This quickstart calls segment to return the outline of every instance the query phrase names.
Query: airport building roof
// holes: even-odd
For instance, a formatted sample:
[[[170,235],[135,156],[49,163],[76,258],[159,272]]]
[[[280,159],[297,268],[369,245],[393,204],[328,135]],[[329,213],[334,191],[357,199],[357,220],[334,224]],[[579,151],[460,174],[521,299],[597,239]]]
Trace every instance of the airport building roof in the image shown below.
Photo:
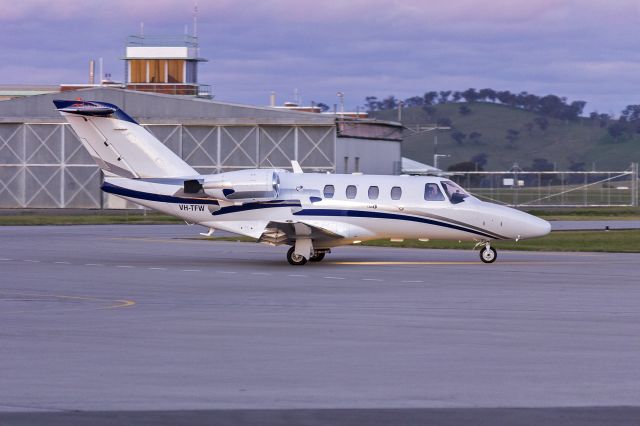
[[[266,107],[260,107],[215,101],[187,96],[180,96],[141,92],[114,88],[97,87],[63,92],[49,93],[0,101],[0,122],[21,122],[28,121],[63,122],[64,120],[53,106],[53,99],[75,99],[92,100],[112,103],[119,106],[130,115],[146,123],[163,124],[175,123],[196,124],[200,123],[234,125],[271,124],[286,125],[290,124],[303,125],[333,125],[336,117],[320,114],[283,110]]]

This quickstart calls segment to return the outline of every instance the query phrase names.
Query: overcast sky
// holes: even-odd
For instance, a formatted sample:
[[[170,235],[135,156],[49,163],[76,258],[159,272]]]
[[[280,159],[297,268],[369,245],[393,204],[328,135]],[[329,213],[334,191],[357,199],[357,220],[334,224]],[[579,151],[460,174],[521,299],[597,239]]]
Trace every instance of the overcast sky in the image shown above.
[[[391,94],[404,98],[433,90],[464,90],[470,87],[528,92],[543,95],[551,93],[587,102],[586,112],[595,111],[618,114],[627,104],[640,104],[640,0],[340,0],[218,0],[199,0],[198,32],[202,56],[210,60],[200,66],[200,83],[211,84],[217,100],[266,105],[271,91],[276,91],[279,103],[292,98],[294,89],[298,89],[305,104],[311,101],[335,104],[337,91],[343,91],[348,109],[363,104],[365,95],[384,97]],[[105,71],[122,80],[125,36],[138,33],[142,21],[146,35],[181,35],[187,24],[192,31],[193,0],[107,0],[101,1],[55,0],[0,0],[0,84],[82,83],[87,81],[89,59],[104,57]]]

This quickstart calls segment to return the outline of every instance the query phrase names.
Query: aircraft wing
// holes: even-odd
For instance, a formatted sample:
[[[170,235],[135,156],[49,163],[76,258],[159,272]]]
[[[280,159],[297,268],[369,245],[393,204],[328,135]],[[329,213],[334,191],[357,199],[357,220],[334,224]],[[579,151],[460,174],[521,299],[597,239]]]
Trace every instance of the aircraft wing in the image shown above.
[[[331,222],[307,222],[303,221],[291,222],[280,222],[270,221],[258,241],[275,245],[288,244],[294,244],[296,239],[302,237],[310,238],[317,242],[344,238],[339,229],[335,229],[335,225]]]

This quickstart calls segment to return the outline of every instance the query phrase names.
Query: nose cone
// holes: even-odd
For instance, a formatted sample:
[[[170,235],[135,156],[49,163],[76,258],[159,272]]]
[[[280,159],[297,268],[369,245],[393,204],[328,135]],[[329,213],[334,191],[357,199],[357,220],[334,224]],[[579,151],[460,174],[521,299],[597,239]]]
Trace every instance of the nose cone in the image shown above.
[[[500,217],[500,233],[505,237],[516,240],[540,237],[548,234],[551,230],[551,226],[549,222],[527,213],[509,207],[492,205],[490,210],[491,214]]]
[[[546,235],[550,233],[551,229],[551,224],[547,221],[536,217],[529,214],[524,226],[523,232],[521,235],[522,238],[530,238],[541,237]]]

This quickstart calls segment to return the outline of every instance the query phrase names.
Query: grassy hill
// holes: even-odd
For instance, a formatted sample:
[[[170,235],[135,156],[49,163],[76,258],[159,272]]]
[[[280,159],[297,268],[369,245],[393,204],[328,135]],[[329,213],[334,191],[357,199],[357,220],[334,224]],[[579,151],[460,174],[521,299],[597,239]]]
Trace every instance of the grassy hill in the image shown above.
[[[640,135],[629,136],[622,141],[616,141],[608,134],[606,125],[602,128],[599,122],[586,118],[569,122],[548,117],[548,127],[544,130],[534,122],[538,114],[508,106],[490,103],[460,103],[435,104],[432,115],[419,108],[407,108],[402,111],[402,123],[408,127],[435,123],[445,117],[452,121],[452,130],[438,130],[438,154],[451,154],[451,158],[439,158],[439,167],[445,169],[452,164],[469,160],[477,154],[486,153],[488,162],[484,170],[508,170],[516,163],[522,168],[530,167],[534,158],[545,158],[560,170],[567,170],[572,163],[585,163],[585,169],[591,170],[595,162],[595,170],[624,170],[633,162],[640,162]],[[415,135],[406,132],[402,150],[403,156],[429,164],[433,164],[434,144],[434,132]],[[373,112],[372,117],[389,120],[397,120],[397,109]],[[506,138],[509,128],[519,132],[517,139],[510,143]],[[454,132],[464,133],[467,137],[460,142],[453,139]],[[470,113],[464,115],[459,112],[462,106],[469,107]],[[473,132],[481,133],[480,137],[470,141],[469,136]]]

